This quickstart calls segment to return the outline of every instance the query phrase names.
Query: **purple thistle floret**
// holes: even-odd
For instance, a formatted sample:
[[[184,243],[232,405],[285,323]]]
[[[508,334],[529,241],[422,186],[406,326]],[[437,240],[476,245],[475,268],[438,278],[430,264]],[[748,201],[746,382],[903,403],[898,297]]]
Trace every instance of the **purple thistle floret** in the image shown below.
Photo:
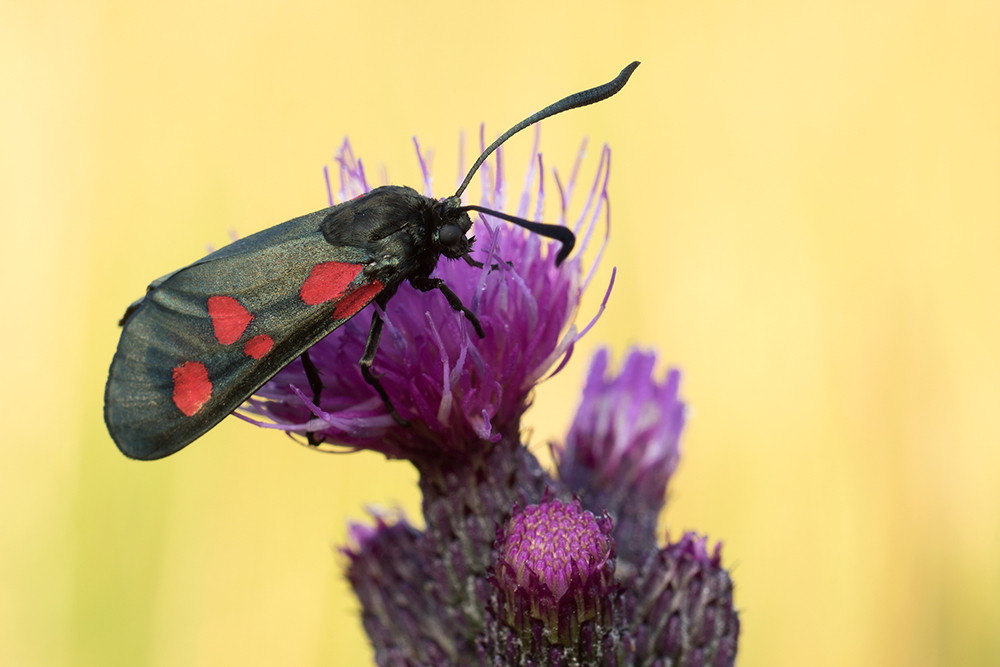
[[[434,457],[482,441],[497,442],[506,426],[516,422],[528,404],[533,387],[547,374],[559,371],[583,333],[573,324],[583,290],[593,273],[584,278],[581,257],[601,217],[608,221],[607,188],[611,152],[604,146],[594,181],[573,230],[582,236],[573,256],[557,268],[548,240],[487,216],[477,216],[473,230],[478,240],[472,256],[486,266],[477,269],[461,261],[440,260],[433,276],[444,280],[477,316],[486,334],[481,341],[461,313],[454,311],[439,292],[419,292],[405,282],[382,313],[386,328],[373,368],[400,415],[414,426],[408,428],[397,425],[374,390],[363,378],[357,363],[363,353],[374,303],[309,350],[324,385],[320,408],[313,407],[303,364],[292,363],[261,388],[244,409],[275,422],[269,426],[293,432],[315,431],[331,442],[379,451],[396,458]],[[362,166],[346,140],[337,156],[341,185],[338,197],[341,201],[371,190]],[[508,212],[526,218],[534,190],[535,218],[542,218],[545,195],[541,153],[537,153],[537,141],[518,208]],[[496,165],[481,168],[484,195],[480,203],[487,208],[506,209],[501,150],[496,151]],[[564,225],[575,184],[579,159],[566,188],[559,187],[562,206],[557,220]],[[417,146],[426,194],[431,194],[431,176]]]
[[[496,546],[498,553],[492,580],[499,593],[499,615],[507,625],[518,632],[525,645],[548,651],[552,646],[566,647],[577,653],[585,647],[578,646],[582,637],[588,647],[595,636],[604,637],[611,629],[613,594],[618,589],[614,577],[614,541],[610,536],[613,522],[605,516],[598,519],[590,512],[584,511],[579,501],[546,500],[516,512],[498,533]]]
[[[520,419],[539,380],[562,369],[581,335],[573,323],[582,290],[593,276],[597,261],[585,273],[579,258],[602,216],[609,223],[607,191],[610,154],[605,146],[575,230],[581,235],[577,253],[558,268],[545,240],[486,217],[476,221],[476,258],[487,266],[477,270],[464,263],[441,261],[436,271],[479,318],[487,335],[481,341],[438,292],[420,293],[403,284],[384,312],[385,332],[374,366],[399,413],[413,425],[400,428],[358,370],[371,316],[371,307],[309,350],[325,384],[320,408],[312,405],[302,364],[293,363],[264,387],[245,409],[269,420],[268,427],[298,433],[318,431],[343,444],[409,459],[419,471],[426,528],[419,530],[403,519],[375,515],[374,525],[352,524],[346,574],[358,598],[377,664],[384,667],[534,666],[671,667],[732,667],[740,628],[728,573],[722,568],[719,544],[710,554],[705,539],[690,533],[660,548],[654,532],[669,480],[677,466],[685,408],[678,396],[679,374],[671,370],[662,383],[654,378],[655,356],[633,351],[617,376],[608,372],[608,352],[599,353],[593,364],[579,411],[564,446],[558,448],[559,478],[549,475],[521,442]],[[515,216],[541,219],[546,190],[537,142]],[[346,140],[337,157],[341,176],[337,199],[344,201],[371,189]],[[482,167],[483,205],[504,211],[506,187],[499,150],[494,164]],[[559,221],[564,223],[580,165],[579,158],[564,188],[556,176],[561,202]],[[431,193],[431,175],[418,147],[425,195]]]
[[[662,383],[654,378],[656,354],[633,350],[628,354],[617,377],[608,374],[609,352],[601,349],[593,360],[580,407],[563,447],[555,449],[560,479],[583,500],[585,508],[606,510],[616,522],[615,537],[621,544],[619,555],[626,565],[633,565],[655,546],[656,521],[663,506],[668,483],[678,464],[680,456],[679,440],[685,421],[686,407],[679,397],[680,372],[674,369],[668,371]]]
[[[622,603],[634,629],[631,636],[639,655],[656,656],[662,665],[686,665],[710,667],[730,667],[735,664],[740,626],[738,615],[733,605],[733,583],[728,573],[721,565],[721,543],[717,543],[710,554],[707,547],[707,538],[688,531],[679,541],[668,544],[647,560],[638,576],[628,586]]]
[[[375,526],[357,523],[351,524],[348,534],[355,546],[341,550],[349,559],[348,578],[361,604],[363,625],[373,644],[377,665],[409,664],[408,660],[417,664],[449,665],[460,656],[461,633],[455,633],[451,623],[462,623],[458,613],[446,605],[439,593],[447,588],[431,578],[435,574],[427,569],[429,559],[423,534],[400,517],[393,523],[374,512]]]

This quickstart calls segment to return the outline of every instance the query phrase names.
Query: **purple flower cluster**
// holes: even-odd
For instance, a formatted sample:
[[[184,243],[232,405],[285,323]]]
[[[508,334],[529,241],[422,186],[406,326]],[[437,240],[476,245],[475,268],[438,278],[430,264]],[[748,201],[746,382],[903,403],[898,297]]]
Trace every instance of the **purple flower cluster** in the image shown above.
[[[440,261],[434,276],[443,279],[478,317],[486,336],[480,340],[464,316],[450,307],[439,292],[420,292],[405,282],[382,313],[386,331],[373,367],[401,416],[417,427],[402,428],[389,416],[375,390],[364,380],[358,366],[365,344],[374,303],[309,351],[325,385],[319,409],[303,392],[309,386],[302,364],[292,363],[259,390],[245,410],[273,421],[272,427],[295,432],[315,431],[334,442],[378,451],[397,458],[412,458],[423,452],[431,456],[467,446],[470,441],[497,441],[504,426],[518,420],[534,387],[548,372],[558,372],[582,334],[573,323],[582,292],[593,273],[584,278],[580,258],[607,207],[607,182],[610,169],[610,150],[603,148],[598,171],[574,230],[583,237],[574,256],[557,268],[554,255],[539,236],[481,214],[472,228],[478,241],[472,257],[485,265],[479,269],[461,261]],[[371,190],[362,165],[345,141],[337,155],[340,177],[339,199],[343,200]],[[484,165],[482,206],[503,211],[505,192],[500,149],[495,170]],[[529,184],[537,178],[536,216],[546,202],[542,157],[536,152],[526,176]],[[561,223],[566,224],[567,206],[574,194],[579,158],[565,187],[560,184]],[[526,187],[515,215],[526,217],[533,188]],[[430,196],[431,177],[418,148],[426,195]]]
[[[387,331],[373,366],[398,411],[412,426],[399,427],[358,370],[370,320],[361,313],[309,351],[325,385],[319,408],[303,391],[309,385],[301,364],[293,364],[269,381],[244,409],[264,425],[292,432],[321,432],[331,441],[407,459],[419,470],[426,528],[420,531],[400,517],[351,526],[347,576],[360,601],[363,621],[379,665],[398,667],[471,665],[725,667],[735,663],[739,630],[731,579],[721,563],[721,544],[708,553],[707,540],[691,533],[660,547],[655,526],[680,455],[679,442],[685,416],[676,370],[657,381],[655,355],[633,350],[617,374],[610,373],[608,352],[597,353],[580,406],[564,445],[556,445],[557,475],[547,473],[520,440],[520,420],[537,382],[563,368],[582,332],[573,324],[583,290],[593,277],[597,261],[585,271],[580,257],[603,220],[607,242],[610,151],[605,147],[574,227],[580,238],[576,255],[558,267],[544,240],[485,215],[475,222],[477,268],[462,262],[440,262],[436,271],[478,317],[487,335],[482,340],[438,292],[420,293],[404,285],[381,313]],[[538,134],[516,216],[541,219],[546,196]],[[341,202],[369,189],[362,165],[345,142],[338,154]],[[507,209],[501,151],[481,172],[484,207]],[[559,222],[566,224],[585,144],[567,181],[554,177],[560,196]],[[431,196],[431,177],[418,148],[426,195]]]
[[[589,647],[595,636],[603,635],[612,628],[612,611],[616,594],[614,541],[611,537],[612,522],[606,515],[598,519],[577,500],[567,503],[556,500],[543,499],[542,503],[518,510],[498,533],[497,554],[492,581],[497,589],[494,612],[507,626],[510,638],[502,644],[507,647],[520,644],[529,653],[547,649],[549,645]],[[508,652],[507,661],[516,662],[517,655]]]
[[[613,517],[616,526],[615,535],[620,544],[619,557],[631,564],[655,546],[654,533],[656,521],[665,502],[667,485],[680,460],[679,440],[685,421],[686,407],[679,397],[680,372],[671,368],[662,384],[653,377],[656,355],[635,350],[627,357],[617,377],[608,377],[608,351],[601,349],[593,360],[577,418],[568,433],[565,446],[554,448],[558,461],[559,478],[575,493],[583,497],[589,506],[601,507]]]

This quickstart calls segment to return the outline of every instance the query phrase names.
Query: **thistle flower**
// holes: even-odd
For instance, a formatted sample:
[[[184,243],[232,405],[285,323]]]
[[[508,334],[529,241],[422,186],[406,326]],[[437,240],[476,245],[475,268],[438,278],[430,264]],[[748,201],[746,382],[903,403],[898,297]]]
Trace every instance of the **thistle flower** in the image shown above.
[[[400,664],[411,658],[422,664],[439,665],[451,664],[458,658],[462,633],[455,632],[455,623],[461,623],[460,616],[441,599],[440,592],[446,589],[440,582],[440,571],[430,572],[427,566],[429,559],[423,534],[401,517],[391,524],[384,516],[374,513],[375,527],[358,523],[350,525],[349,534],[355,546],[341,550],[349,559],[348,578],[361,604],[363,625],[373,645],[378,665]],[[439,579],[431,585],[427,583],[436,573]]]
[[[612,521],[605,516],[599,519],[583,509],[579,501],[546,500],[517,512],[498,533],[496,546],[498,554],[491,579],[497,590],[493,600],[493,613],[510,630],[496,633],[503,639],[490,638],[484,649],[512,663],[523,662],[520,655],[531,656],[534,662],[541,663],[554,654],[566,661],[581,660],[599,661],[605,644],[604,639],[613,629],[613,610],[618,586],[614,578],[614,541],[610,536]]]
[[[640,665],[654,659],[661,660],[663,665],[703,665],[707,667],[726,667],[735,664],[739,631],[739,618],[733,606],[733,584],[727,571],[721,567],[721,543],[717,543],[710,554],[707,548],[707,538],[688,532],[681,539],[657,551],[645,564],[643,570],[628,589],[623,603],[632,622],[632,635]]]
[[[463,316],[450,307],[441,294],[419,292],[405,282],[382,313],[386,331],[373,366],[399,414],[413,425],[409,428],[397,426],[374,389],[363,380],[358,364],[364,350],[373,304],[309,350],[325,386],[319,409],[301,391],[309,386],[302,364],[294,363],[280,372],[258,392],[245,410],[274,421],[271,426],[294,432],[316,432],[331,441],[413,460],[452,454],[480,441],[498,442],[505,429],[516,428],[535,384],[567,358],[583,333],[573,323],[583,290],[593,274],[583,277],[581,258],[603,213],[607,217],[607,182],[610,169],[610,150],[604,147],[587,201],[573,228],[582,238],[574,257],[557,267],[542,238],[481,214],[472,229],[479,240],[472,256],[485,265],[480,269],[459,261],[440,261],[434,276],[443,279],[479,318],[486,336],[481,341]],[[337,155],[340,177],[339,199],[343,200],[371,190],[362,166],[346,140]],[[542,157],[538,152],[536,147],[529,165],[525,190],[514,215],[526,216],[536,175],[535,215],[540,219],[546,199]],[[502,149],[496,152],[496,168],[482,168],[483,207],[504,210],[506,183],[503,177]],[[566,225],[567,206],[574,193],[577,171],[584,152],[583,147],[566,188],[559,186],[562,206],[557,220]],[[431,176],[417,145],[426,196],[432,196]]]
[[[663,382],[657,382],[653,376],[656,359],[655,354],[634,350],[627,356],[617,377],[608,377],[608,351],[600,350],[593,360],[580,406],[564,446],[555,450],[560,478],[572,492],[579,494],[588,509],[599,508],[608,512],[615,521],[615,536],[622,544],[619,555],[627,564],[637,563],[655,544],[656,521],[664,504],[667,485],[678,464],[680,456],[679,440],[685,421],[686,406],[678,396],[680,373],[674,369],[668,371]]]
[[[404,519],[375,515],[374,525],[353,524],[346,575],[358,597],[377,665],[397,667],[602,665],[608,667],[704,665],[727,667],[735,660],[739,626],[732,599],[732,583],[722,566],[719,547],[709,556],[704,539],[690,534],[660,549],[654,531],[669,480],[677,466],[685,406],[678,397],[679,374],[672,370],[661,384],[653,377],[654,355],[637,351],[627,358],[619,375],[609,375],[607,352],[597,354],[578,414],[559,456],[559,479],[549,475],[520,440],[520,419],[539,380],[562,369],[582,332],[573,323],[582,290],[593,277],[595,265],[584,271],[578,254],[558,268],[540,239],[487,218],[476,221],[478,269],[460,262],[440,262],[436,271],[479,318],[487,336],[480,340],[439,294],[417,292],[403,285],[382,314],[387,331],[373,367],[409,428],[399,427],[357,369],[369,326],[361,314],[309,350],[325,384],[319,408],[301,390],[309,385],[301,365],[293,364],[272,378],[246,410],[269,420],[268,426],[292,432],[319,432],[340,443],[410,460],[419,470],[426,529],[418,530]],[[607,186],[611,154],[605,146],[576,228],[585,249],[601,216],[609,223]],[[341,176],[340,201],[369,190],[363,168],[345,141],[337,157]],[[541,218],[546,189],[537,141],[516,215],[526,218],[534,192],[536,218]],[[500,211],[506,206],[501,152],[492,166],[482,169],[483,205]],[[564,188],[556,176],[561,202],[559,220],[565,224],[583,149]],[[431,196],[431,177],[418,148],[426,195]]]

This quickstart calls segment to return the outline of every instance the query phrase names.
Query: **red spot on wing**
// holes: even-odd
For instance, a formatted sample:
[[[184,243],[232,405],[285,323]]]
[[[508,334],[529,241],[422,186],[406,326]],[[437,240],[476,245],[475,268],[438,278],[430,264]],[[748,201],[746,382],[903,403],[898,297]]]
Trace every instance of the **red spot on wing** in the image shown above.
[[[346,319],[351,317],[359,311],[385,287],[380,281],[376,280],[371,283],[364,285],[353,291],[340,300],[336,306],[333,317],[333,319]]]
[[[243,348],[246,355],[255,359],[260,359],[270,351],[274,343],[272,338],[267,335],[258,335],[248,340]]]
[[[254,316],[234,298],[229,296],[213,296],[208,299],[208,311],[211,318],[215,336],[221,344],[228,345],[236,342],[242,336]]]
[[[363,265],[337,262],[325,262],[315,265],[300,289],[300,298],[308,305],[317,305],[341,297],[349,285],[362,270]]]
[[[189,417],[195,415],[211,396],[212,385],[209,379],[206,366],[202,363],[189,361],[180,364],[173,369],[173,400],[175,404],[182,413]]]

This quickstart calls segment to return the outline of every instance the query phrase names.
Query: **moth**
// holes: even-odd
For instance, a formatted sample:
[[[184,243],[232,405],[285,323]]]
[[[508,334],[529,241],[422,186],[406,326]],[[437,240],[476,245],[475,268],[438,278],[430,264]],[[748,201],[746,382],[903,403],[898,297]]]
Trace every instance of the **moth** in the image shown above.
[[[562,226],[533,222],[478,206],[461,204],[461,196],[484,161],[512,135],[552,115],[605,100],[622,89],[639,63],[633,61],[611,82],[568,96],[521,121],[498,138],[477,159],[454,195],[439,201],[406,186],[382,186],[347,202],[299,217],[234,242],[189,265],[151,282],[143,298],[129,306],[119,324],[123,327],[106,385],[104,414],[109,433],[121,451],[132,459],[154,460],[175,453],[214,427],[285,366],[301,358],[317,406],[324,386],[307,353],[310,348],[374,301],[383,309],[404,281],[421,291],[439,290],[452,308],[463,313],[480,338],[485,335],[477,318],[442,280],[431,276],[441,256],[483,266],[471,258],[470,211],[485,212],[562,243],[555,262],[561,265],[576,243],[572,231]],[[379,393],[389,414],[406,427],[372,369],[384,322],[376,311],[373,315],[360,367],[365,380]]]

